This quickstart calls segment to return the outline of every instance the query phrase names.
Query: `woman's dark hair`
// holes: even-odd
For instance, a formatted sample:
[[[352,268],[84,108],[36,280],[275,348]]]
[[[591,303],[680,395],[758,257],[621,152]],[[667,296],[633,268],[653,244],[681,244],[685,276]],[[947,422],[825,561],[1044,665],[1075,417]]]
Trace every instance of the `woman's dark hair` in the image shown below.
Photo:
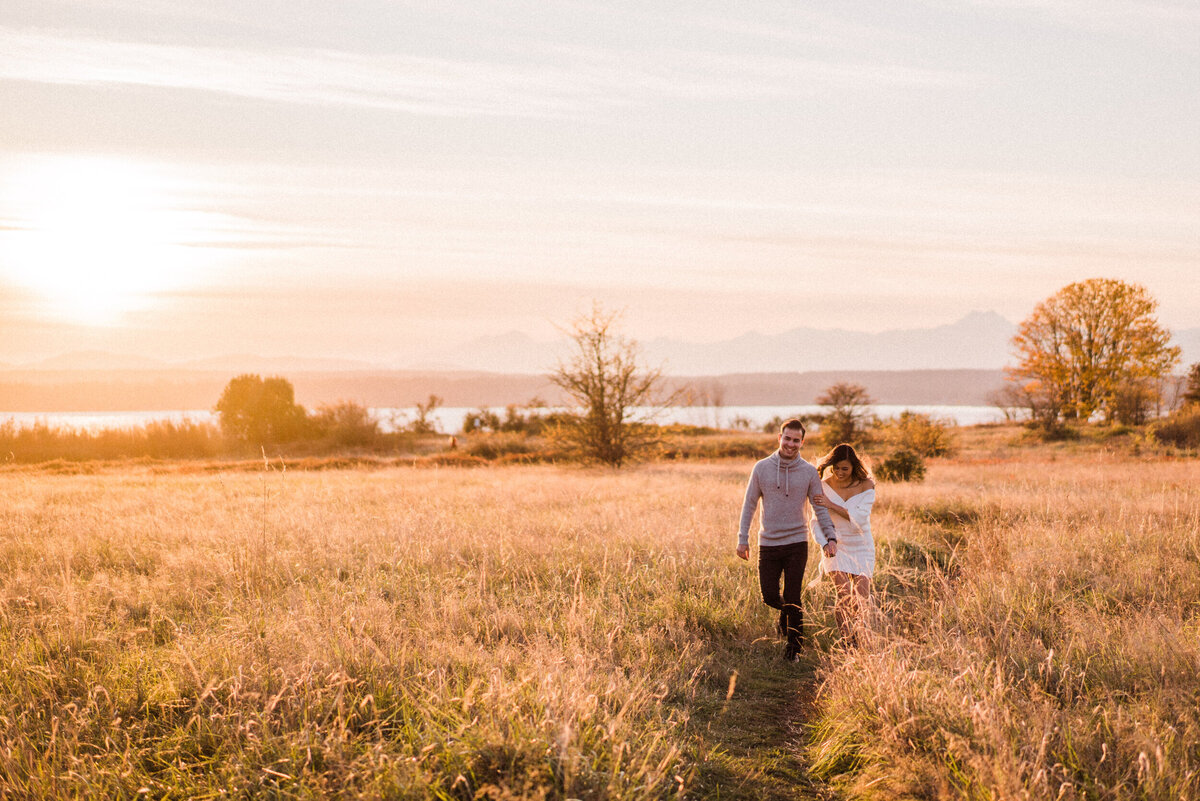
[[[841,442],[820,459],[817,465],[818,475],[823,479],[826,470],[841,461],[849,461],[851,468],[851,475],[854,484],[870,478],[870,474],[865,465],[859,457],[852,445]]]

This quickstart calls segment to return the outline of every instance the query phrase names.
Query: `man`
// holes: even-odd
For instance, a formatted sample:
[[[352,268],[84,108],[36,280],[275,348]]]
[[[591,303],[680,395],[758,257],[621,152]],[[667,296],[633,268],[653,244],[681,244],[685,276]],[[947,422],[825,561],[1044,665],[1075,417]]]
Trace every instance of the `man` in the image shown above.
[[[749,557],[749,529],[760,499],[762,503],[759,537],[759,577],[763,603],[780,611],[778,627],[781,636],[786,636],[785,659],[797,661],[801,649],[803,620],[801,598],[808,553],[808,528],[805,504],[822,495],[822,484],[815,467],[799,457],[806,431],[801,421],[793,418],[782,423],[778,450],[755,464],[747,486],[741,516],[736,555],[746,561]],[[825,506],[812,504],[821,532],[814,534],[829,557],[836,555],[837,540],[830,514]],[[781,575],[783,579],[782,597],[780,590]]]

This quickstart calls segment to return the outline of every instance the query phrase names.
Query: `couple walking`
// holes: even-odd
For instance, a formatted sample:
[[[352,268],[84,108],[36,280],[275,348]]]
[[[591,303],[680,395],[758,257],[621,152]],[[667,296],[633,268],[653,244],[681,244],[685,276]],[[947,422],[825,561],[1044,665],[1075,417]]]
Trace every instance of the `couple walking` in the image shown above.
[[[839,443],[814,466],[799,456],[806,432],[801,420],[791,418],[781,425],[778,450],[755,464],[747,486],[740,522],[736,556],[749,560],[749,527],[761,499],[758,570],[763,603],[780,610],[778,628],[780,635],[786,637],[785,659],[796,661],[803,643],[802,589],[808,554],[809,521],[805,505],[810,505],[814,516],[812,534],[821,550],[821,571],[830,575],[837,589],[835,613],[842,636],[853,643],[855,627],[870,600],[870,579],[876,562],[870,528],[870,514],[875,495],[874,482],[852,446]]]

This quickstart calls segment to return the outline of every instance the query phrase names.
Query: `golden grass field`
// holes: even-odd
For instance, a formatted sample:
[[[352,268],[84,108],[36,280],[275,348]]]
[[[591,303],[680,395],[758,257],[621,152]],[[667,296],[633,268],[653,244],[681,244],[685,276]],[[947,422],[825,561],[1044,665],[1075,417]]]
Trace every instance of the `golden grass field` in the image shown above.
[[[957,458],[932,461],[924,484],[881,484],[875,517],[882,630],[858,651],[838,646],[825,584],[807,595],[814,646],[802,665],[784,663],[750,566],[732,555],[748,460],[662,462],[616,471],[577,467],[521,466],[200,472],[181,464],[138,464],[71,476],[26,467],[0,471],[0,681],[0,797],[9,798],[768,798],[1191,799],[1200,793],[1200,462],[1097,447],[1008,446],[1012,432],[981,429]]]

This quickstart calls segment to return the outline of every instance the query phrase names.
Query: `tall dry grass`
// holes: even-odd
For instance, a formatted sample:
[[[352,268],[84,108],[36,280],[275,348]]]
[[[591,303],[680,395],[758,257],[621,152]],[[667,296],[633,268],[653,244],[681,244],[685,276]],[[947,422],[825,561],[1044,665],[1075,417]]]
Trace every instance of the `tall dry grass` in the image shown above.
[[[73,476],[11,469],[0,472],[0,693],[0,795],[17,798],[106,797],[610,798],[615,799],[804,797],[792,769],[802,745],[812,774],[852,798],[1178,799],[1200,797],[1200,464],[1160,457],[1139,459],[1081,446],[1015,449],[989,429],[956,460],[935,460],[923,485],[883,484],[875,517],[883,630],[859,650],[843,650],[832,632],[828,584],[818,584],[807,598],[823,675],[806,730],[790,734],[782,715],[804,710],[789,700],[772,707],[770,695],[795,691],[808,676],[781,662],[749,567],[730,554],[748,464],[684,462],[609,471],[551,466],[298,471],[163,474],[146,465]]]
[[[744,649],[769,628],[748,573],[730,554],[743,473],[739,467],[683,467],[622,473],[546,467],[161,475],[147,470],[68,476],[10,470],[0,474],[5,500],[0,519],[0,795],[27,798],[100,797],[202,798],[220,796],[407,798],[656,798],[707,795],[703,765],[718,754],[706,729],[728,692],[732,648],[743,672],[774,666],[774,643]]]
[[[0,423],[0,461],[8,463],[29,464],[58,460],[77,461],[140,458],[164,459],[211,458],[226,451],[227,447],[217,426],[211,423],[188,421],[152,421],[140,426],[90,431],[56,427],[40,422],[30,425],[19,425],[12,419]]]
[[[833,657],[812,733],[813,771],[855,798],[1092,799],[1190,799],[1200,797],[1200,479],[1196,461],[1141,460],[1096,452],[1049,456],[1033,449],[1022,456],[935,465],[924,485],[883,487],[874,525],[881,533],[879,586],[888,630],[867,648]]]

